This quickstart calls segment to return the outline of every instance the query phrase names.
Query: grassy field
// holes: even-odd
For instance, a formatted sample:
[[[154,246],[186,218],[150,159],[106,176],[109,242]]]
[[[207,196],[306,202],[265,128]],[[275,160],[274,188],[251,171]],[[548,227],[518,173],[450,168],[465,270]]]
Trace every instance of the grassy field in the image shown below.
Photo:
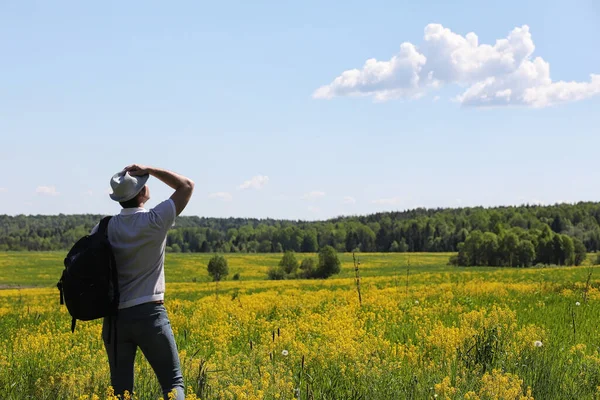
[[[600,399],[600,290],[600,273],[595,266],[529,269],[489,268],[459,268],[447,266],[448,254],[361,254],[362,306],[358,301],[351,255],[341,255],[342,274],[329,280],[265,281],[268,268],[277,264],[281,255],[227,255],[231,274],[240,273],[240,281],[210,282],[205,269],[210,256],[198,254],[168,254],[166,265],[167,286],[166,303],[178,344],[190,399],[434,399]],[[55,284],[61,272],[64,253],[0,253],[0,288],[0,316],[0,399],[109,399],[108,366],[100,338],[100,321],[79,323],[75,334],[70,333],[70,319],[64,307],[59,307]],[[140,399],[158,399],[161,393],[151,368],[138,353],[135,394]]]

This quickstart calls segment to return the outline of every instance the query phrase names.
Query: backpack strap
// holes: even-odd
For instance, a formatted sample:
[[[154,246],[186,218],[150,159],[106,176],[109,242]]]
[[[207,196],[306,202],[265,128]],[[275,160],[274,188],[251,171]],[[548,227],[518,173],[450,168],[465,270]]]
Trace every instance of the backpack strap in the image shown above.
[[[110,262],[111,278],[114,285],[114,305],[116,309],[115,314],[107,317],[109,326],[107,343],[111,344],[111,334],[114,328],[113,346],[115,367],[118,363],[117,358],[117,319],[118,307],[120,300],[120,293],[118,287],[118,279],[116,265],[116,261],[113,253],[111,251]],[[99,225],[98,232],[102,234],[108,239],[108,234],[107,230],[108,224],[112,216],[107,216],[102,219]]]
[[[107,216],[102,219],[99,225],[98,232],[106,236],[107,236],[107,230],[108,224],[112,216]]]

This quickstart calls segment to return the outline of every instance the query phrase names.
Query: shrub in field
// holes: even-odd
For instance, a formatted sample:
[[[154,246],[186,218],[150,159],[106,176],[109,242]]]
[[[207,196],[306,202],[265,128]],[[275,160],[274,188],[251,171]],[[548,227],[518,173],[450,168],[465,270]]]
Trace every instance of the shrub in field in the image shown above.
[[[213,281],[219,281],[223,278],[228,275],[229,269],[227,261],[224,257],[219,255],[214,255],[209,261],[207,268],[208,274],[212,277]]]
[[[286,251],[284,254],[277,267],[273,267],[269,269],[268,274],[268,279],[273,280],[293,279],[297,277],[298,262],[293,251]]]
[[[279,263],[279,267],[281,267],[286,274],[291,275],[296,273],[299,265],[297,260],[293,251],[286,251],[283,256]]]
[[[315,272],[315,277],[325,279],[331,276],[340,272],[341,268],[341,264],[337,255],[336,251],[333,247],[329,246],[324,246],[319,253],[319,263],[317,268]]]
[[[268,274],[268,279],[273,280],[282,280],[286,278],[286,274],[285,273],[281,267],[273,267],[269,269]]]
[[[301,278],[308,279],[314,277],[315,269],[315,261],[311,258],[306,258],[301,261],[299,277]]]

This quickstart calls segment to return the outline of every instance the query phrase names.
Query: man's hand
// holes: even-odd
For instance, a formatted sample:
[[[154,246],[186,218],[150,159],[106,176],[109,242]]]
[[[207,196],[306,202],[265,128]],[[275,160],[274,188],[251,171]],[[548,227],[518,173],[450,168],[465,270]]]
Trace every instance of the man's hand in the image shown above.
[[[129,173],[130,175],[135,176],[139,176],[146,175],[150,173],[150,167],[138,164],[133,164],[126,167],[125,167],[124,171]]]
[[[177,216],[181,213],[188,203],[191,197],[195,185],[192,180],[176,173],[162,169],[137,164],[133,164],[125,167],[124,172],[134,176],[139,176],[148,174],[153,176],[169,186],[173,189],[175,189],[175,193],[170,197],[174,203]]]

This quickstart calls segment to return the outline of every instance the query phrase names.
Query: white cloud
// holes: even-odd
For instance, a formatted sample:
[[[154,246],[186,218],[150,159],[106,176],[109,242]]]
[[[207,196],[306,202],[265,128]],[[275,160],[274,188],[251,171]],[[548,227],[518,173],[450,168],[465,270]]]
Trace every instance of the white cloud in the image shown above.
[[[8,191],[8,189],[6,188],[0,187],[0,193],[7,193]]]
[[[242,190],[251,188],[255,189],[259,189],[265,186],[269,181],[269,176],[257,175],[246,181],[238,187],[238,188]]]
[[[398,97],[411,96],[419,93],[420,83],[420,72],[427,59],[416,50],[415,46],[409,43],[403,43],[400,47],[399,55],[394,56],[388,61],[378,61],[374,59],[368,59],[362,69],[354,69],[345,71],[329,85],[323,86],[314,93],[314,97],[328,99],[336,96],[369,95],[374,95],[377,100],[385,100]]]
[[[356,199],[350,196],[345,196],[343,199],[343,203],[346,204],[354,204],[356,203]]]
[[[394,198],[385,198],[377,199],[372,201],[373,204],[388,205],[395,205],[400,203],[401,202],[401,198],[397,197],[392,197]]]
[[[410,43],[403,43],[398,54],[387,61],[367,60],[363,68],[345,71],[328,85],[322,86],[313,93],[313,97],[328,99],[338,96],[372,96],[377,102],[397,98],[410,98],[419,97],[446,84],[456,84],[468,88],[455,99],[465,106],[481,107],[515,105],[540,108],[556,104],[580,100],[600,94],[600,75],[592,74],[589,82],[553,82],[550,76],[550,65],[540,57],[532,58],[535,47],[527,25],[513,29],[506,38],[497,40],[494,44],[480,44],[477,35],[472,32],[462,36],[439,24],[426,25],[422,46],[418,47]]]
[[[321,198],[325,196],[325,192],[319,191],[312,191],[310,192],[305,194],[302,198],[306,200],[315,200]]]
[[[38,186],[36,189],[36,193],[44,195],[52,196],[56,196],[60,194],[59,193],[54,186]]]
[[[232,197],[233,198],[231,194],[227,192],[216,192],[214,193],[210,193],[208,197],[210,198],[219,199],[227,202],[232,201]]]
[[[434,96],[433,101],[434,102],[436,102],[440,100],[440,96]]]

